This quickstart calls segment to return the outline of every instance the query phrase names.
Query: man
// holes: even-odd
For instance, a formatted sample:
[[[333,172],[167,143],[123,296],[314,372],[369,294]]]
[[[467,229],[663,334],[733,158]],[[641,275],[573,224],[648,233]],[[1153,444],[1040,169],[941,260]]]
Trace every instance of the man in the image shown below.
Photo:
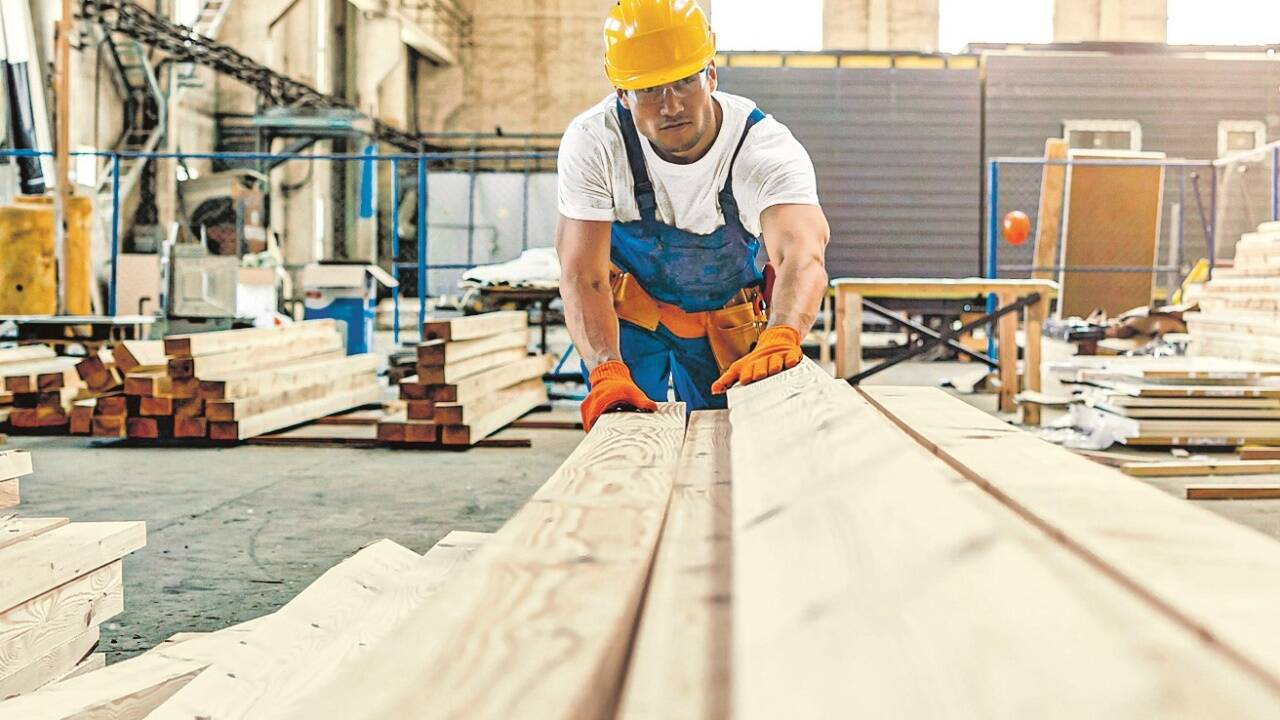
[[[800,341],[814,323],[827,283],[823,257],[830,230],[819,206],[811,159],[785,126],[758,110],[750,100],[717,91],[714,38],[704,13],[694,0],[619,0],[605,23],[605,70],[616,92],[574,120],[563,136],[559,157],[557,250],[562,264],[562,292],[569,332],[582,358],[590,389],[581,411],[588,431],[602,413],[618,410],[651,411],[667,398],[668,382],[690,410],[725,407],[724,391],[735,383],[753,383],[798,364],[802,356]],[[756,259],[762,237],[772,267],[762,273]]]

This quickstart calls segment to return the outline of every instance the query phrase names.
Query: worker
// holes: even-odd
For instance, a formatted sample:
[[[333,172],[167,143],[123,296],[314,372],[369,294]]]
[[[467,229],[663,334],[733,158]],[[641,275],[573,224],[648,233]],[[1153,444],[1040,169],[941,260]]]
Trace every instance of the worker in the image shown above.
[[[569,333],[582,358],[589,391],[580,412],[588,430],[603,413],[619,410],[651,411],[668,398],[668,383],[689,410],[725,408],[727,387],[759,381],[801,362],[801,341],[814,323],[827,285],[824,256],[830,229],[818,201],[814,168],[806,151],[783,124],[759,110],[751,100],[718,91],[714,37],[703,9],[693,0],[618,0],[605,21],[605,73],[616,91],[569,123],[559,149],[557,250],[562,266],[562,294]],[[762,269],[756,260],[762,239],[771,265]]]

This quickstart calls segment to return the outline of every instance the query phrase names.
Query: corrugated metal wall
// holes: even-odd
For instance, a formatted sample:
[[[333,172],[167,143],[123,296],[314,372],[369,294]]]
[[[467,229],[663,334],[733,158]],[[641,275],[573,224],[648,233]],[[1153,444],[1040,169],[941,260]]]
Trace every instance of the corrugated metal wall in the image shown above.
[[[977,274],[980,225],[981,165],[980,157],[981,95],[978,71],[953,69],[820,69],[727,67],[719,70],[720,89],[754,99],[761,108],[783,122],[807,148],[814,161],[822,204],[833,231],[827,257],[830,276],[914,276],[957,277]]]
[[[1142,126],[1143,150],[1165,152],[1170,158],[1216,159],[1219,120],[1256,120],[1268,123],[1268,141],[1280,139],[1280,61],[1161,55],[1118,55],[992,53],[984,56],[986,94],[985,149],[988,156],[1042,156],[1045,137],[1060,137],[1064,119],[1102,119],[1137,120]],[[1222,200],[1231,209],[1219,238],[1229,243],[1240,225],[1259,220],[1268,203],[1269,183],[1237,180],[1224,188]],[[1034,216],[1038,194],[1040,168],[1001,168],[1001,212],[1020,208]],[[1186,257],[1202,257],[1205,243],[1192,190],[1194,183],[1188,170],[1183,211]],[[1184,179],[1176,169],[1166,171],[1164,238],[1169,238],[1169,210]],[[1030,244],[1018,249],[1001,246],[1000,263],[1029,262]],[[1202,171],[1201,197],[1208,214],[1209,178]],[[1163,243],[1161,259],[1167,257]]]

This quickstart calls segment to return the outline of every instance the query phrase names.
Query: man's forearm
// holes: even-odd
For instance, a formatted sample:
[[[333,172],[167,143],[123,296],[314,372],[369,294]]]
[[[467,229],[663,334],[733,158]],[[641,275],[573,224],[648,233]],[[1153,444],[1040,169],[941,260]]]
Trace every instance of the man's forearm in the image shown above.
[[[618,319],[614,309],[611,289],[607,279],[580,277],[566,278],[562,286],[566,320],[570,336],[589,370],[609,360],[621,360]]]
[[[802,336],[807,335],[816,320],[828,282],[822,255],[819,251],[795,253],[787,256],[775,267],[776,277],[772,293],[773,302],[769,312],[769,326],[786,325],[799,330]]]

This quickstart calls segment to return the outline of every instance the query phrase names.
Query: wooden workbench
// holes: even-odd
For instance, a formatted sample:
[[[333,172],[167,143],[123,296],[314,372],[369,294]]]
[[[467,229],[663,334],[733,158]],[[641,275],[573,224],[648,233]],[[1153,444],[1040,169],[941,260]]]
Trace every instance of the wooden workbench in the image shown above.
[[[972,299],[994,294],[999,308],[1033,293],[1039,293],[1040,299],[1026,308],[1025,317],[1026,350],[1023,383],[1026,390],[1039,390],[1041,386],[1041,329],[1051,302],[1058,292],[1058,284],[1048,280],[1031,280],[966,278],[961,279],[901,278],[838,278],[831,282],[835,292],[836,324],[836,375],[845,379],[861,371],[862,297],[921,300],[922,299]],[[1017,313],[1009,313],[997,320],[998,372],[1000,381],[999,408],[1002,412],[1014,412],[1018,381],[1016,341]],[[1039,424],[1039,406],[1027,404],[1023,420],[1028,424]]]

